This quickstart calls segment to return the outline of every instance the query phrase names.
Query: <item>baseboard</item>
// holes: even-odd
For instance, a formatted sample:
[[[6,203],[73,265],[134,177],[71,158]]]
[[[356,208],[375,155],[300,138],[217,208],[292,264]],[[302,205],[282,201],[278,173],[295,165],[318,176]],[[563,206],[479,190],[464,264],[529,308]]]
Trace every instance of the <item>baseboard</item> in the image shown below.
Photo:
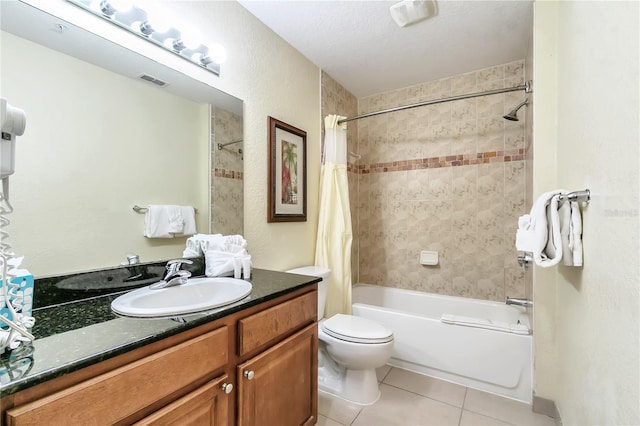
[[[556,426],[562,426],[561,417],[554,400],[552,400],[539,397],[534,394],[533,397],[532,411],[536,413],[546,415],[550,417],[554,418]]]

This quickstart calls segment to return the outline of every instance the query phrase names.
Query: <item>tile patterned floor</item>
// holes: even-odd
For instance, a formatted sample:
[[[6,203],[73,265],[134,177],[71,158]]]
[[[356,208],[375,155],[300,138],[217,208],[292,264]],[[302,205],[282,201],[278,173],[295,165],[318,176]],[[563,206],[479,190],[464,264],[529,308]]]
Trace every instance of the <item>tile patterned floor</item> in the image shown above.
[[[321,393],[319,397],[319,426],[430,426],[550,426],[554,426],[554,419],[532,412],[529,405],[494,395],[396,368],[385,366],[377,371],[380,384],[381,396],[378,402],[370,406],[362,407]]]

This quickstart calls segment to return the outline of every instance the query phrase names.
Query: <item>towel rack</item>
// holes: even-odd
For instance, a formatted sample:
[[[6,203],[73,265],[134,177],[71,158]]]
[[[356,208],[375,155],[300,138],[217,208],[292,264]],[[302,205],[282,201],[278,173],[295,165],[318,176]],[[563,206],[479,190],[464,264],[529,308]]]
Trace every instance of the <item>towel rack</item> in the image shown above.
[[[576,191],[566,194],[560,194],[559,197],[560,200],[565,200],[577,202],[590,202],[590,189],[586,189],[581,191]]]
[[[229,145],[243,142],[243,139],[233,141],[224,143],[218,143],[217,146],[218,150],[222,150],[223,148],[224,147]]]
[[[134,205],[132,209],[137,213],[146,213],[148,210],[149,209],[145,207],[141,207],[137,205]],[[194,208],[194,212],[197,214],[198,213],[198,209],[196,208]]]

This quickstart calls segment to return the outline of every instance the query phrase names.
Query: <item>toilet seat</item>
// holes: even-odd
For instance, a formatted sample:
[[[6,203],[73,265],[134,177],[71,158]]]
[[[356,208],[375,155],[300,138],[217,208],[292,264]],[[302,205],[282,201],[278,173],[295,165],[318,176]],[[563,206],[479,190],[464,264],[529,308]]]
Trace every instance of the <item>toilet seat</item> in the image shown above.
[[[368,319],[351,315],[337,314],[321,323],[322,330],[328,335],[337,339],[355,343],[374,344],[387,343],[393,341],[393,334],[391,330],[375,322]]]

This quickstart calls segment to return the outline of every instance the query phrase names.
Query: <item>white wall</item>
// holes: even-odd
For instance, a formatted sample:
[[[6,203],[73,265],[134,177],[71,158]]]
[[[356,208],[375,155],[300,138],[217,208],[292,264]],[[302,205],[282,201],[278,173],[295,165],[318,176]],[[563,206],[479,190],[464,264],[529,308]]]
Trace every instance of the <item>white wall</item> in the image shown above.
[[[27,0],[42,9],[53,12],[75,24],[110,38],[119,40],[160,62],[167,64],[245,101],[244,130],[245,235],[253,258],[254,266],[280,270],[313,262],[318,209],[317,199],[320,164],[320,70],[236,2],[200,1],[180,1],[166,2],[176,16],[201,31],[206,39],[224,44],[228,53],[220,78],[155,47],[135,36],[131,36],[109,24],[86,14],[63,0]],[[267,224],[267,175],[268,141],[267,116],[272,116],[307,132],[307,159],[308,175],[307,222]]]
[[[10,177],[10,200],[15,210],[10,216],[9,241],[18,256],[25,256],[24,266],[37,276],[117,265],[124,260],[126,253],[137,253],[144,262],[180,256],[186,238],[151,240],[143,237],[144,215],[132,211],[133,204],[182,204],[197,206],[203,213],[196,216],[198,229],[208,229],[208,106],[197,104],[159,90],[144,82],[129,79],[7,33],[2,33],[2,94],[12,105],[26,110],[27,120],[26,132],[16,141],[16,173]]]
[[[536,113],[547,107],[557,109],[556,137],[540,126],[552,126],[551,120],[540,121],[536,116],[536,163],[558,160],[549,177],[536,176],[536,194],[550,186],[577,189],[590,188],[593,200],[583,210],[584,267],[580,269],[560,267],[550,274],[536,274],[536,310],[542,308],[546,314],[536,318],[536,353],[536,391],[538,395],[555,399],[564,424],[640,424],[640,353],[639,186],[640,83],[639,3],[625,2],[536,2],[536,31],[549,35],[549,49],[555,36],[555,48],[547,64],[536,57],[536,68],[548,70],[550,79],[536,81]],[[552,81],[556,72],[557,94],[541,89],[541,84]],[[552,22],[542,23],[538,18],[543,16]]]

